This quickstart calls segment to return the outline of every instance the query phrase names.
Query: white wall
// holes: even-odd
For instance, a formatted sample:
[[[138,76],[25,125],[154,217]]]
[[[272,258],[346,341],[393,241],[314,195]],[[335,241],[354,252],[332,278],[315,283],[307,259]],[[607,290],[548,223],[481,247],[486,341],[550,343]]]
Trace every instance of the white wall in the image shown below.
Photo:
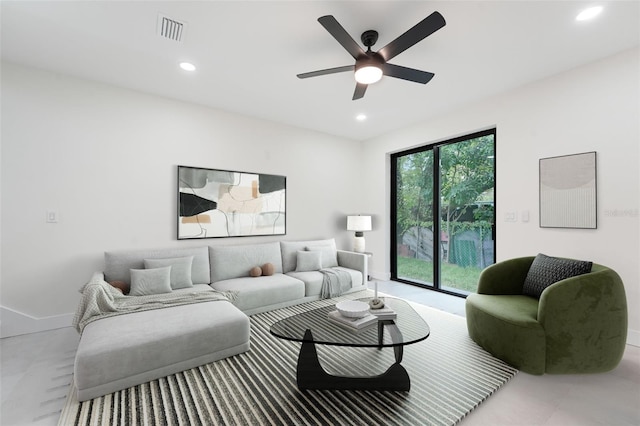
[[[373,231],[366,234],[368,251],[373,251],[372,272],[379,277],[389,273],[389,196],[388,153],[497,125],[497,260],[538,253],[587,259],[613,267],[625,281],[630,314],[631,340],[640,345],[640,235],[639,216],[640,114],[639,51],[635,49],[527,86],[370,141],[362,145],[339,138],[9,64],[2,66],[1,239],[0,305],[4,307],[3,318],[26,314],[31,322],[61,324],[74,310],[78,300],[77,290],[102,263],[103,250],[260,242],[279,239],[274,237],[179,241],[175,240],[175,198],[176,164],[287,175],[288,203],[287,240],[335,236],[341,248],[349,248],[352,236],[344,230],[346,213],[373,213]],[[543,229],[538,227],[538,158],[589,151],[598,152],[598,230]],[[530,211],[530,222],[502,222],[506,211]],[[45,210],[56,209],[61,217],[58,224],[45,224]],[[146,186],[145,194],[128,191],[128,187]]]
[[[640,106],[640,50],[634,49],[565,73],[528,85],[432,120],[368,141],[364,161],[365,201],[364,210],[375,215],[379,222],[389,216],[389,153],[495,126],[497,130],[497,260],[540,253],[589,260],[612,267],[620,274],[625,284],[629,309],[630,342],[640,346],[640,228],[639,224]],[[598,229],[590,230],[539,228],[538,223],[538,159],[547,157],[588,151],[597,151]],[[370,272],[379,277],[389,272],[390,232],[387,224],[367,234],[368,249],[374,253]],[[503,222],[507,211],[518,211],[519,221],[514,223]],[[530,221],[525,223],[520,220],[522,211],[530,211]]]
[[[57,319],[74,311],[79,299],[78,289],[89,279],[92,272],[101,269],[104,250],[230,244],[335,237],[340,248],[349,249],[352,236],[346,230],[346,215],[360,212],[357,197],[362,182],[358,167],[361,151],[360,143],[314,132],[286,126],[11,64],[2,64],[2,184],[1,303],[5,319],[25,314],[32,319]],[[177,165],[183,165],[285,175],[287,179],[287,235],[283,237],[254,237],[176,241],[176,197]],[[57,224],[44,223],[46,209],[55,209],[60,216]]]

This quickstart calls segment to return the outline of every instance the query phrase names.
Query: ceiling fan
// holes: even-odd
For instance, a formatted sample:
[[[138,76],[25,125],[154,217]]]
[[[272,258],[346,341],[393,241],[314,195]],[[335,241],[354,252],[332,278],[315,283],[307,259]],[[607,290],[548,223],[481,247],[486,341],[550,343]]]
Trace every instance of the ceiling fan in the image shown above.
[[[446,25],[444,18],[438,11],[433,13],[388,44],[376,52],[371,51],[371,47],[375,44],[378,38],[378,33],[373,30],[368,30],[361,34],[361,41],[367,49],[366,53],[332,15],[322,16],[317,20],[347,51],[356,60],[355,64],[299,74],[296,76],[301,79],[349,71],[355,71],[356,86],[352,100],[356,100],[363,97],[369,84],[377,82],[384,75],[414,82],[425,84],[433,78],[435,74],[415,69],[387,63],[391,59]]]

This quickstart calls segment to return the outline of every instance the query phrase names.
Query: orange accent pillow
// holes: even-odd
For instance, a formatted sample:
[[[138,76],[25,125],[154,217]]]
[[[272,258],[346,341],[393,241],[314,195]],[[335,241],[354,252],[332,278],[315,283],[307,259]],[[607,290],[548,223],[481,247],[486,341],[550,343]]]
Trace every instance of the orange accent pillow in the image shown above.
[[[128,295],[130,290],[130,285],[126,283],[123,281],[119,281],[115,280],[117,281],[110,281],[109,284],[120,291],[125,295]]]

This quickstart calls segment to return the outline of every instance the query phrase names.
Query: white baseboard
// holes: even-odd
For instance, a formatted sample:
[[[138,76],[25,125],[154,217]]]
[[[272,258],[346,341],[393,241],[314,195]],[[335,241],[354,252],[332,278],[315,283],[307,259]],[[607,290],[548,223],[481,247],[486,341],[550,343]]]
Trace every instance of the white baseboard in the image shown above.
[[[73,314],[67,314],[37,318],[14,310],[9,308],[0,306],[0,338],[8,337],[50,330],[72,326]]]

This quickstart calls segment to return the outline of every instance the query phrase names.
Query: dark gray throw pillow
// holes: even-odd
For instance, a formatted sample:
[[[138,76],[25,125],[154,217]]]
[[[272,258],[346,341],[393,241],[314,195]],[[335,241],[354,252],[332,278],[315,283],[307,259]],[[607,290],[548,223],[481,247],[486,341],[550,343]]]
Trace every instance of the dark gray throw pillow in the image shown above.
[[[544,290],[549,286],[564,279],[591,272],[592,262],[550,257],[540,253],[535,258],[526,276],[523,288],[523,294],[537,298],[539,298]]]

